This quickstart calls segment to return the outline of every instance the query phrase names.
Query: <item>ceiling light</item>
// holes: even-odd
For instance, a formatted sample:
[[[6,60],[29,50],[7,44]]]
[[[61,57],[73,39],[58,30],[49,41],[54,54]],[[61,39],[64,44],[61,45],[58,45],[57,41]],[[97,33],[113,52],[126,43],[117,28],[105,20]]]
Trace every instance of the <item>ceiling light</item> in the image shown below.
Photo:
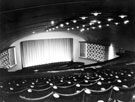
[[[79,27],[80,26],[75,27],[78,29]]]
[[[51,25],[54,25],[55,22],[53,21],[51,21]]]
[[[96,22],[99,24],[101,24],[101,21]]]
[[[73,20],[73,23],[76,23],[77,21],[78,20]]]
[[[55,28],[52,28],[52,30],[55,30]]]
[[[56,30],[57,29],[60,27],[56,26]]]
[[[119,15],[119,17],[123,19],[124,18],[128,16],[126,15]]]
[[[60,27],[64,27],[64,24],[60,24]]]
[[[86,29],[89,30],[89,28]]]
[[[125,20],[124,23],[125,24],[129,23],[129,20]]]
[[[91,23],[96,23],[98,21],[96,20],[91,20]]]
[[[108,18],[107,21],[109,21],[109,22],[113,20],[113,18]]]
[[[94,16],[98,16],[98,15],[103,13],[100,12],[94,12],[90,14],[93,14]]]
[[[108,24],[106,24],[106,26],[111,26]]]
[[[51,29],[48,30],[51,31]]]
[[[69,22],[66,22],[66,25],[69,25]]]
[[[70,28],[73,30],[74,30],[74,27]]]
[[[93,25],[92,21],[91,23],[90,21],[89,25]]]
[[[79,32],[82,32],[86,30],[83,28],[79,30],[81,31]]]
[[[84,16],[79,18],[83,19],[81,20],[86,20],[84,19],[89,18]]]
[[[96,29],[96,27],[91,27],[92,29]]]
[[[85,25],[82,25],[82,27],[85,27]]]
[[[68,32],[70,29],[71,28],[67,28]]]
[[[98,25],[99,28],[102,28],[102,25]]]
[[[118,25],[120,23],[116,22],[115,21],[115,25]]]
[[[31,32],[34,34],[35,34],[35,31]]]

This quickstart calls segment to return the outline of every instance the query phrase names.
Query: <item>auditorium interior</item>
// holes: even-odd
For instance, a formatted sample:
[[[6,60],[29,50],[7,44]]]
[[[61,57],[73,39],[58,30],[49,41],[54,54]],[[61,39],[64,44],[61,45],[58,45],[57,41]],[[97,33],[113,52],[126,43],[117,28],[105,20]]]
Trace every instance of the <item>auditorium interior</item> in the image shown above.
[[[135,102],[135,30],[135,0],[0,0],[0,102]]]

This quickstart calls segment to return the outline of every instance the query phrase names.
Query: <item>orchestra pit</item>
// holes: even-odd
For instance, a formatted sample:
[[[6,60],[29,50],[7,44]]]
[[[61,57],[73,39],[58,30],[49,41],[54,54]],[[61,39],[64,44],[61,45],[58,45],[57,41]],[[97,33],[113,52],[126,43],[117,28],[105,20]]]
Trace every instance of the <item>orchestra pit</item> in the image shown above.
[[[135,102],[135,0],[0,0],[0,102]]]

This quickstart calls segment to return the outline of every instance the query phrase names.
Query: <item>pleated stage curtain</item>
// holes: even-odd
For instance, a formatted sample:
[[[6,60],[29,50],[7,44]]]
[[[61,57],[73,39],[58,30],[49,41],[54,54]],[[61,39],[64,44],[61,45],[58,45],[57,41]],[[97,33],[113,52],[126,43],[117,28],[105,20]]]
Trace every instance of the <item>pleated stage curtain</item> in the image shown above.
[[[45,64],[59,62],[72,61],[73,51],[73,39],[71,38],[65,38],[61,39],[53,39],[37,40],[33,40],[21,42],[21,51],[22,57],[23,67],[27,67],[32,66]]]

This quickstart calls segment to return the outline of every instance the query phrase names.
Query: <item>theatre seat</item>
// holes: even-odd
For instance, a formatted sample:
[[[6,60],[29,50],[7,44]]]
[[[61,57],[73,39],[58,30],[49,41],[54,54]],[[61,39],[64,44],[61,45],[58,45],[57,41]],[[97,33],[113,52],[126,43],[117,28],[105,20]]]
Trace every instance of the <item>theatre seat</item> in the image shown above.
[[[109,96],[110,98],[112,88],[111,87],[103,91],[99,90],[101,91],[96,91],[92,90],[92,92],[90,89],[90,92],[86,92],[85,90],[85,95],[84,102],[108,102]]]
[[[55,91],[55,92],[63,94],[71,94],[76,92],[76,85],[74,84],[66,86],[58,86],[58,88],[53,90]]]
[[[8,92],[5,93],[4,91],[2,95],[2,100],[3,100],[5,101],[0,101],[1,102],[21,102],[20,97],[19,99],[19,95],[20,95],[26,90],[28,89],[25,89],[20,91],[7,93]]]
[[[135,86],[134,86],[127,88],[117,87],[113,88],[112,94],[111,97],[112,100],[117,101],[127,102],[131,102],[133,95],[133,94],[135,91]]]
[[[50,93],[45,95],[41,97],[37,97],[36,99],[36,97],[30,98],[22,96],[21,95],[19,101],[14,101],[17,102],[54,102],[52,100],[53,96],[53,92]]]
[[[12,79],[8,80],[0,81],[0,102],[4,101],[7,102],[106,102],[110,101],[107,99],[112,99],[112,101],[119,100],[119,101],[128,102],[133,98],[133,91],[135,91],[135,83],[134,72],[130,72],[130,69],[119,69],[121,70],[111,68],[113,69],[106,68],[104,65],[104,68],[92,69],[86,69],[82,72],[75,72],[65,75],[58,75],[51,73],[53,75],[44,76],[40,76],[32,78]],[[119,90],[116,90],[112,89],[112,86],[117,86]]]
[[[83,102],[83,97],[84,99],[83,94],[83,89],[82,91],[78,91],[74,93],[70,94],[59,94],[59,97],[57,98],[53,97],[55,98],[51,98],[53,99],[49,102]]]

